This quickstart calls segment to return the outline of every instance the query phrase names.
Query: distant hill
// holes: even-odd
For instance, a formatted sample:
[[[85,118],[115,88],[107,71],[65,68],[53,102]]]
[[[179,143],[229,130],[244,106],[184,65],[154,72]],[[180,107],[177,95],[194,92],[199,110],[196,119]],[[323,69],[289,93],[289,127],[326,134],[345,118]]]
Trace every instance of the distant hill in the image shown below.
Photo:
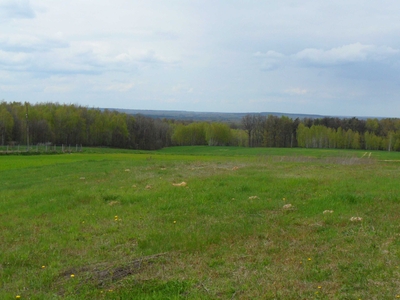
[[[251,112],[243,113],[232,113],[210,112],[198,112],[186,111],[152,110],[121,109],[108,108],[109,110],[113,110],[124,113],[134,115],[140,114],[149,117],[162,119],[164,118],[168,119],[200,121],[208,121],[231,122],[240,122],[243,117],[248,114],[258,114],[267,116],[269,115],[278,116],[276,117],[286,116],[292,119],[314,118],[323,118],[323,115],[301,114],[284,113],[276,112],[267,112],[255,113]]]

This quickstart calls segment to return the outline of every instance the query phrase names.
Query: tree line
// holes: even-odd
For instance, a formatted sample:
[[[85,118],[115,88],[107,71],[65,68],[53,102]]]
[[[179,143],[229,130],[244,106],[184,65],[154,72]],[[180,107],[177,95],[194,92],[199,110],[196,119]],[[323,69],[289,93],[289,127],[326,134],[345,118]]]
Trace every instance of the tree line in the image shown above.
[[[292,147],[315,148],[352,149],[400,151],[400,119],[394,118],[381,119],[371,118],[365,120],[356,118],[338,118],[333,117],[294,119],[285,116],[279,117],[271,115],[267,116],[259,114],[248,114],[243,117],[239,126],[228,126],[227,124],[199,122],[176,126],[173,131],[172,142],[179,145],[225,145],[255,147]]]
[[[284,116],[280,118],[271,115],[267,117],[255,114],[251,115],[250,114],[243,117],[242,122],[243,128],[246,132],[248,137],[248,146],[253,147],[263,146],[270,147],[292,147],[315,148],[352,149],[379,150],[400,151],[400,119],[394,118],[387,118],[378,120],[377,118],[369,118],[365,120],[356,118],[342,118],[328,117],[312,119],[308,118],[302,119],[291,119]]]
[[[83,107],[81,106],[52,103],[34,104],[16,102],[8,103],[2,101],[0,105],[0,139],[1,145],[29,144],[34,145],[40,143],[72,145],[79,144],[87,146],[100,146],[151,150],[171,146],[171,136],[169,124],[161,120],[149,118],[141,115],[134,116],[114,111]]]
[[[242,118],[240,123],[206,122],[183,121],[170,119],[156,119],[140,115],[132,115],[110,110],[103,110],[70,104],[46,103],[33,104],[16,102],[9,103],[2,101],[0,105],[0,141],[1,145],[29,144],[34,145],[41,143],[54,144],[115,147],[123,148],[153,150],[175,145],[243,146],[248,147],[290,147],[356,149],[400,151],[400,119],[389,118],[383,119],[370,118],[365,120],[356,118],[338,118],[328,117],[313,119],[309,118],[301,119],[292,119],[285,116],[279,117],[271,115],[267,116],[259,114],[247,114]]]

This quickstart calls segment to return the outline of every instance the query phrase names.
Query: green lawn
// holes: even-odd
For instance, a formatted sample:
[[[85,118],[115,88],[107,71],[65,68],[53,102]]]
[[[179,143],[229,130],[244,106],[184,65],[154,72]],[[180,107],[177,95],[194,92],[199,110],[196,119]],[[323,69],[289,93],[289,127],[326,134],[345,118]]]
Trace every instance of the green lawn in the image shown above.
[[[54,155],[0,155],[0,299],[90,299],[400,299],[400,227],[399,222],[400,198],[400,153],[332,150],[208,147],[173,147],[151,152],[110,149],[86,149],[81,153]]]

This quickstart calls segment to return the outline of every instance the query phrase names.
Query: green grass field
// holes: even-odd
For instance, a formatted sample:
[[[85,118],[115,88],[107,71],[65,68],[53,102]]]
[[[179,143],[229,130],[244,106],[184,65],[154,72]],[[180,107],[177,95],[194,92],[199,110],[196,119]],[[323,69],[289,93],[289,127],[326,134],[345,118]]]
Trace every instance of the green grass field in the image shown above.
[[[152,152],[109,149],[84,149],[82,153],[51,155],[0,155],[0,299],[342,299],[400,299],[400,161],[400,153],[326,150],[210,147],[174,147]]]

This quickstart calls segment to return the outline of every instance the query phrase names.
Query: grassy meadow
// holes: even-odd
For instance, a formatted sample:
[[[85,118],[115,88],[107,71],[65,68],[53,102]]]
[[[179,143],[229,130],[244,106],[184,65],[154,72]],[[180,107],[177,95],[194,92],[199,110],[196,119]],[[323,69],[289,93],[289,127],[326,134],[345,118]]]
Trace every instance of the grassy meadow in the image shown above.
[[[208,147],[172,147],[153,152],[110,149],[85,149],[80,153],[44,155],[0,155],[0,299],[393,299],[400,298],[400,153],[332,150]]]

